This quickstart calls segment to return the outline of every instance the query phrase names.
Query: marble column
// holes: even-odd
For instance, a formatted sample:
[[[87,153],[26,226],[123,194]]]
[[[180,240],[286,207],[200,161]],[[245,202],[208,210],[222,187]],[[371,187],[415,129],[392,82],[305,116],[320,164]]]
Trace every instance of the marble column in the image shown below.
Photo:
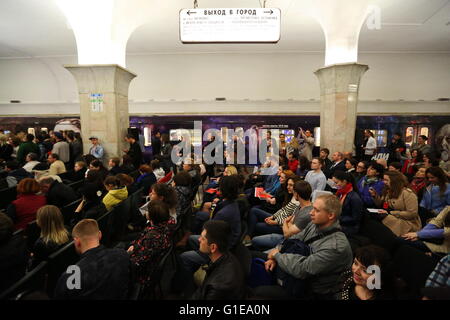
[[[338,64],[325,67],[318,70],[315,73],[318,78],[320,83],[321,99],[320,126],[320,146],[330,149],[331,154],[337,151],[346,152],[351,152],[353,148],[356,126],[357,107],[359,86],[362,75],[369,69],[367,65],[352,63],[347,64]]]
[[[82,133],[84,153],[88,153],[92,145],[88,137],[97,136],[105,151],[103,160],[106,164],[108,159],[116,156],[120,157],[124,154],[122,151],[129,148],[124,139],[129,127],[128,96],[128,91],[131,80],[137,75],[117,65],[66,65],[65,68],[72,73],[76,80],[78,85],[80,104],[81,133]]]

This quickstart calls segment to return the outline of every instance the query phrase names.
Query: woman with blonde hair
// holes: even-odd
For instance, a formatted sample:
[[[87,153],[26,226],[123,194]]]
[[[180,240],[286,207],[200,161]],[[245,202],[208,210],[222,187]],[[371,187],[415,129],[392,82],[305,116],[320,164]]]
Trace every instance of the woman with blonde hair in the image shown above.
[[[37,266],[41,262],[47,260],[48,256],[55,252],[65,244],[69,242],[69,234],[64,225],[64,218],[59,208],[53,205],[45,205],[37,211],[36,221],[41,230],[40,237],[35,243],[32,250],[32,260],[31,267]]]

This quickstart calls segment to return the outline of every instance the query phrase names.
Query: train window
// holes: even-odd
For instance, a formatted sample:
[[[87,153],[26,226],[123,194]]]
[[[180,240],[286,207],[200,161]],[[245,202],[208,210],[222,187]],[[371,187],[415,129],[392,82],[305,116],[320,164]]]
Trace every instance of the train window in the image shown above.
[[[429,128],[427,127],[421,127],[420,130],[420,135],[423,135],[429,138]],[[426,142],[428,145],[429,141],[429,140],[427,140]]]
[[[281,134],[282,132],[285,136],[285,141],[288,143],[290,143],[292,140],[294,136],[295,131],[291,129],[283,129],[285,130],[281,130]]]
[[[202,144],[202,130],[200,129],[192,129],[194,130],[190,130],[191,136],[192,145],[195,146],[201,146]]]
[[[377,143],[377,147],[386,147],[387,145],[387,130],[379,130],[373,129],[369,131],[371,131],[374,133],[374,137]]]
[[[315,127],[314,129],[314,133],[315,145],[316,147],[320,147],[320,127]]]
[[[179,129],[171,129],[170,132],[170,141],[177,141],[181,140],[179,138]]]
[[[407,127],[405,133],[405,144],[409,147],[411,146],[414,141],[415,130],[414,127]]]
[[[27,133],[29,134],[31,134],[35,135],[35,129],[33,128],[28,128]]]
[[[48,133],[48,128],[44,127],[43,127],[40,129],[41,133],[44,132]]]
[[[144,146],[151,146],[151,128],[147,127],[144,127]]]

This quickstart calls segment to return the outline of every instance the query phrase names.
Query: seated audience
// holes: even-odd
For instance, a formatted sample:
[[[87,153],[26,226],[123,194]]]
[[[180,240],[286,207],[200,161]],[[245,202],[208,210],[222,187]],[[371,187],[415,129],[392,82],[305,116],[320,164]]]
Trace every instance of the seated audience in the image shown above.
[[[372,162],[368,167],[366,176],[361,179],[360,180],[357,186],[358,192],[364,204],[368,208],[374,208],[375,204],[371,195],[370,190],[371,189],[375,190],[377,194],[381,194],[384,186],[383,177],[384,170],[382,166],[378,163]]]
[[[426,282],[425,287],[422,291],[424,294],[424,300],[450,300],[450,254],[448,254],[440,260],[433,271],[429,276]]]
[[[11,286],[25,275],[28,258],[28,252],[25,240],[23,236],[13,236],[14,226],[13,221],[8,216],[1,212],[0,213],[0,292],[2,292]]]
[[[121,185],[126,186],[128,191],[128,194],[131,195],[137,191],[138,191],[138,187],[134,183],[134,179],[130,176],[126,174],[122,173],[119,174],[115,176],[120,180]]]
[[[216,221],[211,220],[205,223],[201,234],[199,238],[199,251],[204,254],[208,255],[209,260],[209,264],[206,270],[206,276],[202,284],[193,295],[192,300],[229,300],[244,299],[246,290],[245,285],[243,272],[240,264],[233,254],[229,252],[229,237],[231,229],[228,223],[220,220]]]
[[[103,185],[99,185],[99,182],[87,182],[80,188],[79,192],[82,197],[82,200],[74,211],[75,223],[83,219],[96,219],[103,215],[107,211],[105,206],[102,201],[103,190]],[[88,180],[93,176],[98,176],[98,171],[93,171],[88,173]]]
[[[273,271],[279,268],[281,272],[277,272],[277,277],[283,275],[283,286],[264,286],[255,288],[255,295],[259,297],[293,298],[292,294],[296,293],[298,298],[319,299],[332,299],[336,293],[336,284],[340,274],[351,267],[352,261],[352,253],[350,245],[344,233],[340,232],[339,219],[342,206],[337,198],[333,195],[320,195],[315,201],[310,215],[311,221],[302,232],[289,238],[305,249],[300,252],[296,249],[289,253],[281,251],[284,247],[280,245],[270,251],[265,266],[267,271]],[[309,281],[298,283],[298,279]]]
[[[115,206],[125,200],[128,196],[128,192],[126,187],[121,185],[120,181],[117,177],[113,176],[108,176],[104,181],[104,186],[108,193],[105,196],[102,201],[105,206],[107,211],[111,210]]]
[[[25,169],[20,167],[18,162],[14,160],[6,162],[5,170],[7,173],[6,180],[9,188],[14,187],[23,179],[32,177],[30,173],[28,173]]]
[[[87,167],[86,163],[82,161],[76,161],[74,165],[74,169],[68,177],[68,179],[75,182],[75,181],[79,181],[84,179],[86,175]]]
[[[288,166],[290,171],[295,172],[296,172],[299,164],[299,162],[296,155],[292,152],[288,154]]]
[[[241,232],[241,222],[239,206],[236,200],[238,196],[238,189],[239,181],[236,176],[226,176],[221,179],[219,187],[223,198],[211,212],[207,213],[207,217],[202,219],[201,224],[207,220],[220,220],[228,222],[231,228],[229,247],[231,248],[237,245],[239,241]],[[208,255],[198,251],[199,244],[198,241],[199,235],[192,235],[189,239],[189,245],[195,250],[182,253],[180,257],[186,270],[188,270],[193,273],[202,265],[208,263],[209,259]]]
[[[385,159],[381,158],[379,159],[378,160],[377,158],[376,163],[380,164],[383,167],[384,171],[387,171],[388,169],[387,161]]]
[[[188,159],[188,161],[184,161],[183,164],[183,171],[185,171],[189,173],[191,175],[192,179],[192,185],[191,183],[192,188],[193,188],[197,187],[200,183],[201,182],[201,178],[199,170],[194,166],[193,161],[193,160]]]
[[[176,191],[172,186],[162,183],[156,183],[151,187],[150,198],[150,202],[155,200],[159,200],[165,202],[169,208],[169,213],[171,218],[169,223],[173,224],[177,222],[177,195]]]
[[[352,175],[346,172],[336,171],[333,175],[333,179],[338,188],[336,194],[342,206],[342,210],[340,215],[339,222],[343,232],[349,237],[350,236],[358,233],[363,212],[363,203],[357,192],[357,189],[354,183],[354,180]]]
[[[427,186],[426,172],[426,168],[423,166],[419,166],[421,167],[415,167],[415,171],[414,177],[409,185],[409,188],[413,190],[416,194],[418,198],[419,203],[421,202],[422,198]]]
[[[345,164],[346,172],[350,174],[355,178],[355,182],[356,182],[357,172],[357,170],[356,172],[358,162],[355,159],[351,158],[346,158],[345,160]]]
[[[419,206],[425,209],[433,216],[437,216],[438,213],[442,211],[445,206],[450,205],[450,184],[448,183],[448,179],[444,171],[439,167],[431,167],[426,170],[426,175],[429,185],[424,192],[422,200]]]
[[[139,167],[139,171],[140,175],[136,180],[136,184],[137,188],[143,188],[143,192],[144,194],[148,194],[151,187],[151,186],[157,182],[156,176],[154,174],[150,166],[144,164]]]
[[[120,167],[120,160],[118,157],[114,157],[110,159],[108,165],[110,169],[109,170],[109,174],[112,175],[116,175],[122,173],[122,171]]]
[[[69,241],[69,234],[64,225],[64,219],[60,209],[52,205],[47,205],[40,208],[37,212],[36,222],[41,231],[39,239],[35,242],[31,252],[32,252],[31,267],[34,268],[41,262],[47,260],[49,256],[60,248]]]
[[[35,153],[28,153],[26,157],[26,162],[24,166],[23,167],[27,172],[31,173],[32,171],[36,166],[37,165],[41,163],[38,160],[38,155]]]
[[[128,155],[123,155],[122,160],[122,164],[120,167],[121,172],[127,174],[129,174],[137,170],[138,169],[134,167],[133,162],[130,156]]]
[[[62,162],[59,158],[58,154],[53,153],[48,156],[47,160],[50,165],[48,173],[48,175],[58,175],[66,172],[66,168],[64,162]]]
[[[307,174],[311,169],[311,164],[307,157],[305,156],[300,156],[298,162],[298,167],[296,171],[294,171],[299,178],[304,179]]]
[[[376,207],[381,208],[378,212],[382,221],[392,232],[398,236],[400,236],[408,232],[418,231],[421,227],[421,223],[418,211],[418,202],[416,194],[410,189],[406,187],[403,174],[395,171],[386,171],[384,174],[384,189],[380,195],[376,191],[372,190],[370,192]]]
[[[450,206],[446,206],[439,214],[438,216],[429,221],[423,229],[417,232],[410,232],[402,235],[403,238],[409,241],[409,244],[425,252],[431,252],[437,254],[446,254],[450,253]]]
[[[367,174],[367,169],[369,165],[366,161],[359,161],[356,167],[356,173],[354,176],[356,185],[358,185],[360,180]]]
[[[416,149],[411,151],[411,159],[405,159],[401,172],[407,176],[412,176],[413,174],[413,167],[419,165],[421,165],[423,161],[423,157],[421,152],[420,151]]]
[[[130,259],[136,273],[137,279],[142,286],[141,290],[143,296],[148,295],[149,286],[153,278],[153,274],[160,260],[171,245],[170,233],[168,221],[170,217],[167,204],[159,200],[155,200],[150,202],[146,216],[148,223],[145,229],[135,241],[133,241],[127,251],[130,255]]]
[[[190,189],[192,178],[188,172],[184,171],[181,171],[175,175],[172,184],[174,188],[177,195],[177,204],[176,211],[177,217],[184,213],[187,209],[191,207],[192,190]]]
[[[388,171],[394,171],[401,172],[402,166],[403,165],[399,162],[391,162],[388,167]]]
[[[334,172],[338,170],[341,171],[345,171],[345,163],[342,152],[334,152],[332,156],[333,162],[329,164],[324,173],[326,174],[327,179],[331,179]]]
[[[97,160],[93,160],[89,165],[89,171],[93,170],[97,170],[98,171],[100,175],[100,178],[103,182],[109,173],[107,169],[105,168],[103,164],[100,160],[96,159]]]
[[[160,165],[160,164],[159,160],[155,159],[150,162],[150,165],[152,169],[154,174],[155,174],[157,181],[160,179],[164,178],[165,174],[166,175],[163,168]]]
[[[7,208],[7,214],[13,221],[15,230],[21,229],[25,229],[30,222],[36,220],[36,214],[39,208],[43,206],[47,203],[46,196],[36,194],[40,191],[39,183],[30,178],[26,178],[21,180],[17,186],[17,199],[12,202]]]
[[[113,248],[109,249],[100,244],[101,234],[96,221],[91,219],[84,219],[75,225],[72,231],[72,236],[74,240],[75,249],[80,255],[80,259],[76,265],[79,267],[81,279],[79,288],[68,288],[67,283],[72,274],[64,272],[58,281],[55,291],[55,299],[74,300],[121,300],[126,299],[130,280],[130,260],[128,255],[124,250]]]
[[[310,213],[312,209],[312,204],[310,200],[312,192],[311,186],[308,182],[300,180],[295,183],[294,188],[294,198],[301,204],[295,209],[293,214],[284,220],[282,228],[283,235],[276,233],[258,236],[254,237],[251,241],[252,246],[256,249],[261,251],[273,248],[285,238],[288,238],[300,232],[308,225],[311,220],[310,217]]]
[[[423,165],[427,168],[434,167],[438,167],[439,165],[439,160],[435,157],[433,153],[424,153],[423,156]]]
[[[316,157],[312,159],[311,164],[311,171],[310,171],[306,174],[305,181],[309,183],[312,189],[313,194],[317,191],[324,191],[327,184],[327,180],[325,175],[322,171],[324,164],[323,160],[320,158]]]
[[[345,272],[342,276],[342,283],[340,291],[337,295],[337,300],[392,300],[393,296],[392,291],[392,286],[393,278],[390,271],[390,258],[388,252],[383,248],[373,245],[366,246],[355,249],[355,255],[351,269]],[[370,277],[372,276],[374,271],[369,271],[370,266],[377,266],[381,272],[379,280],[371,281]],[[377,288],[377,281],[379,281]],[[370,285],[375,287],[368,287]]]
[[[74,201],[78,198],[76,194],[72,188],[58,181],[51,177],[42,177],[39,181],[41,192],[46,195],[47,200],[47,204],[54,205],[60,208],[64,207],[65,205],[69,204]]]

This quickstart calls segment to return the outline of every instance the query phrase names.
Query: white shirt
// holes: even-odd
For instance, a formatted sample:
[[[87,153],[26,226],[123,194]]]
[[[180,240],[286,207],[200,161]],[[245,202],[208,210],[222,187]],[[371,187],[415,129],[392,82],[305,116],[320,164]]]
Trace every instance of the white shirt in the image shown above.
[[[370,136],[366,145],[365,153],[363,154],[368,155],[374,155],[375,151],[377,147],[376,139]]]

